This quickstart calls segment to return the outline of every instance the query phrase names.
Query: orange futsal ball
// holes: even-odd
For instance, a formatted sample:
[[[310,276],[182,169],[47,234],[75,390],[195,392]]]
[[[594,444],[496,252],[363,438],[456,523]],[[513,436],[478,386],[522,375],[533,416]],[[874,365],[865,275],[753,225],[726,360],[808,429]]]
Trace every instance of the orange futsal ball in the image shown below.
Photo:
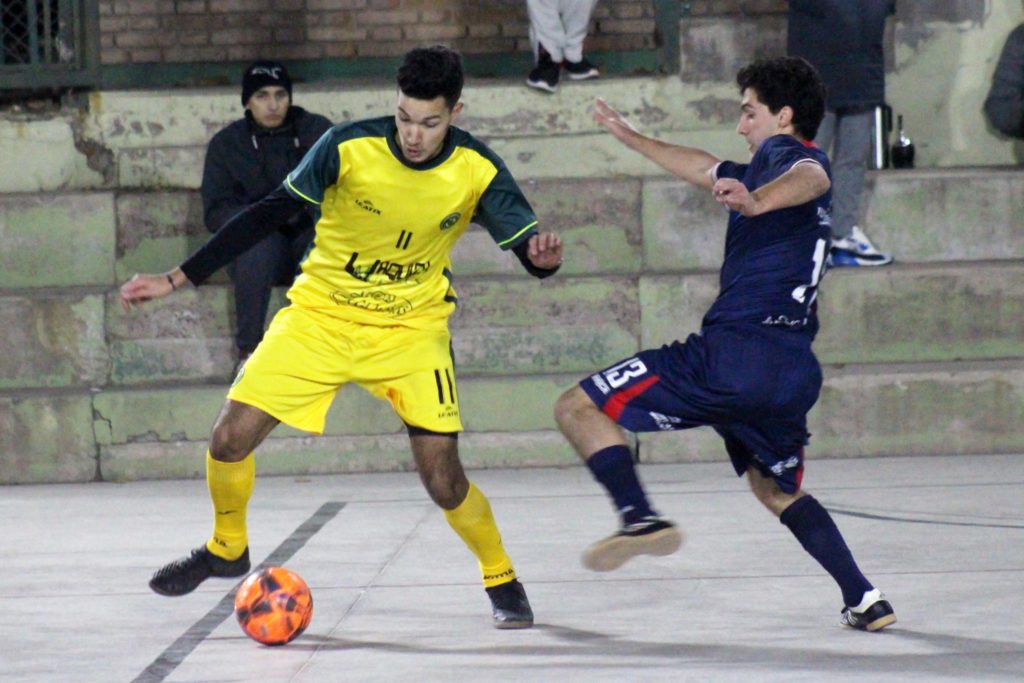
[[[309,625],[313,612],[313,600],[308,585],[297,573],[282,567],[267,567],[251,573],[243,582],[236,593],[234,605],[235,615],[244,632],[251,638],[265,645],[283,645],[298,637]]]

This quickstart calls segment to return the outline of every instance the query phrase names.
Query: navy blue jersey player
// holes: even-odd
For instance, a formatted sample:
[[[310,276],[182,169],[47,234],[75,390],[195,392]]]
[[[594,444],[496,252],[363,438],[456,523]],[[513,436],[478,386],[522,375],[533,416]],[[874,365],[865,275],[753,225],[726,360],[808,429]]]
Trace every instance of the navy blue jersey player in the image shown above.
[[[639,554],[668,555],[682,543],[681,532],[652,508],[639,482],[622,428],[636,432],[683,429],[709,424],[720,434],[738,476],[746,474],[753,495],[786,525],[805,549],[835,578],[843,595],[842,624],[874,632],[895,622],[893,610],[882,594],[864,577],[827,510],[801,488],[803,448],[807,441],[806,415],[817,399],[822,382],[821,370],[811,346],[818,327],[815,300],[828,249],[831,178],[827,156],[811,143],[824,113],[824,88],[814,68],[800,58],[788,57],[752,63],[736,75],[742,100],[737,132],[745,138],[753,155],[749,164],[724,161],[702,150],[665,143],[637,132],[619,113],[598,99],[593,117],[620,141],[687,182],[709,190],[729,211],[719,295],[703,319],[701,330],[685,340],[642,352],[591,375],[559,398],[554,411],[559,427],[612,498],[622,521],[618,532],[586,549],[582,560],[589,569],[608,572]]]

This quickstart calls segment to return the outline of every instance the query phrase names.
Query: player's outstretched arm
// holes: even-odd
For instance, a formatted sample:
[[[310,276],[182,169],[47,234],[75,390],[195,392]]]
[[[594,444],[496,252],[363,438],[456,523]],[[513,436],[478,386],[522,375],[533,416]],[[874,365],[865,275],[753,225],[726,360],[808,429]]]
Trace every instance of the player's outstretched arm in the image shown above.
[[[162,298],[169,295],[177,289],[187,283],[188,279],[180,268],[176,268],[171,271],[161,274],[136,274],[120,287],[120,303],[125,312],[130,312],[133,305],[137,306],[149,300]]]
[[[720,178],[712,188],[715,200],[746,216],[754,216],[780,209],[800,205],[818,198],[830,188],[831,183],[823,167],[816,163],[806,162],[795,165],[777,178],[751,192],[738,180],[730,178]]]
[[[666,143],[641,133],[620,113],[611,107],[602,99],[598,98],[595,103],[593,113],[594,120],[606,129],[623,144],[641,154],[674,175],[699,187],[711,189],[713,181],[709,173],[721,159],[705,151],[695,148]]]
[[[167,296],[177,288],[189,282],[198,286],[219,269],[264,238],[278,226],[285,225],[305,206],[305,202],[291,196],[282,186],[234,216],[178,268],[163,274],[137,274],[122,286],[120,292],[121,305],[127,313],[133,305],[138,305],[151,299]]]

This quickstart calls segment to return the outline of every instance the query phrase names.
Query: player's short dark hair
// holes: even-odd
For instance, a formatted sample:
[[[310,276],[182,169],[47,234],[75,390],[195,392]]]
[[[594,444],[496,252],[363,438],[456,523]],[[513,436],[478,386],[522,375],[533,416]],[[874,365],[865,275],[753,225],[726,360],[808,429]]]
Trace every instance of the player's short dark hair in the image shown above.
[[[760,102],[764,103],[773,114],[777,113],[785,106],[789,106],[793,111],[792,123],[797,134],[808,140],[814,139],[825,113],[826,89],[816,69],[803,58],[789,56],[755,61],[738,72],[736,80],[741,92],[748,88],[755,91]]]
[[[409,97],[425,100],[432,100],[439,96],[443,96],[449,109],[453,108],[460,98],[464,80],[462,61],[460,53],[441,45],[435,45],[430,47],[413,49],[406,54],[397,74],[397,83],[400,91]]]

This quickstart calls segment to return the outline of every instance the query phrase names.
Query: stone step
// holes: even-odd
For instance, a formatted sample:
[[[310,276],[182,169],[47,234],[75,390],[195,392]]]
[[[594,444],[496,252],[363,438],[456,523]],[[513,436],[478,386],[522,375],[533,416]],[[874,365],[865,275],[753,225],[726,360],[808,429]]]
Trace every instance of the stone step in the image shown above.
[[[819,306],[820,331],[814,347],[822,364],[896,363],[974,359],[1024,359],[1024,263],[1017,261],[1000,262],[887,266],[883,268],[836,269],[827,273],[820,287]],[[704,312],[717,295],[717,277],[704,274],[669,274],[644,276],[640,278],[641,346],[649,347],[698,329]]]
[[[0,208],[0,224],[11,247],[0,254],[0,289],[119,284],[136,272],[159,272],[179,263],[210,237],[202,224],[201,200],[195,191],[99,192],[5,196]],[[565,238],[568,256],[564,274],[631,273],[646,271],[714,270],[720,265],[725,214],[709,194],[666,177],[608,178],[524,180],[523,188],[545,227],[558,232]],[[1024,258],[1024,231],[1020,230],[1015,208],[1024,204],[1024,170],[1008,169],[878,171],[869,177],[863,220],[873,238],[904,262],[931,262],[969,260],[1011,260]],[[474,228],[460,243],[455,254],[458,275],[485,275],[517,272],[519,264],[495,248],[486,232]],[[214,281],[227,281],[223,272]]]
[[[898,262],[927,263],[947,261],[1024,260],[1024,236],[1018,211],[1024,203],[1024,170],[1017,168],[964,169],[894,170],[869,173],[865,190],[862,224],[880,247],[894,254]],[[671,178],[646,178],[642,180],[642,225],[643,262],[645,271],[672,271],[694,269],[716,269],[721,264],[726,213],[710,194]]]
[[[460,375],[470,377],[588,372],[631,354],[637,349],[681,338],[699,329],[701,317],[717,293],[717,275],[694,271],[629,277],[620,275],[556,277],[542,282],[529,277],[483,276],[455,279],[461,302],[451,322]],[[185,290],[124,315],[113,290],[30,290],[0,294],[0,341],[6,351],[0,358],[0,390],[141,385],[157,382],[226,379],[233,365],[231,292],[226,284]],[[822,329],[816,347],[823,364],[838,364],[1024,358],[1024,262],[1003,262],[890,266],[882,269],[841,269],[827,274],[820,295]],[[276,291],[275,307],[284,302],[281,290]]]
[[[96,391],[28,392],[0,394],[0,483],[20,483],[201,477],[208,434],[226,393],[226,384],[199,384]],[[826,367],[822,396],[809,416],[810,458],[1021,452],[1024,448],[1024,365],[1018,362],[974,361],[970,362]],[[551,407],[559,394],[578,380],[579,375],[546,375],[499,378],[471,377],[460,379],[459,390],[466,431],[460,438],[460,453],[468,467],[576,466],[576,457],[555,429]],[[325,435],[317,438],[280,426],[258,451],[260,474],[300,474],[411,469],[411,459],[402,425],[387,406],[356,387],[345,387],[331,408]],[[719,438],[708,428],[637,436],[640,459],[646,462],[726,461]]]

